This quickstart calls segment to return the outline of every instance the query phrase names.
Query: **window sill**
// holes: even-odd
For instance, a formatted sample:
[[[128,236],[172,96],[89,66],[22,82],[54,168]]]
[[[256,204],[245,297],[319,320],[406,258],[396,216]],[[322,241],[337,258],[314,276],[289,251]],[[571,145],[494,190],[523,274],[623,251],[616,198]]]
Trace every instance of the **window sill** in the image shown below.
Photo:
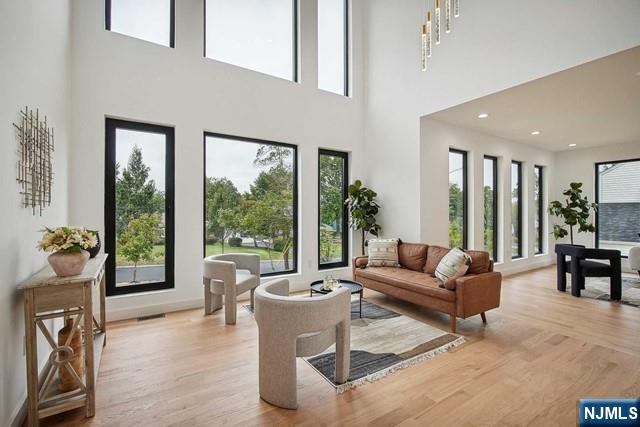
[[[106,298],[107,300],[114,299],[122,299],[132,297],[143,296],[156,295],[162,293],[169,293],[176,292],[176,287],[169,289],[163,289],[152,291],[134,292],[117,295],[107,296]]]

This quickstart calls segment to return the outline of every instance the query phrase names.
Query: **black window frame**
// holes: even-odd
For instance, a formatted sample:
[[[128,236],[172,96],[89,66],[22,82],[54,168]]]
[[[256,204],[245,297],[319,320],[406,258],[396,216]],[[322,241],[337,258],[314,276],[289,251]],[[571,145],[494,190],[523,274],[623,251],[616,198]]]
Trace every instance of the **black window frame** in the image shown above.
[[[112,118],[106,117],[105,122],[105,191],[104,218],[105,234],[104,238],[105,250],[109,255],[106,261],[106,296],[122,295],[171,289],[175,288],[175,127]],[[115,227],[116,205],[116,133],[116,129],[120,129],[165,135],[165,277],[165,281],[141,284],[130,286],[116,287],[115,277],[116,265],[116,248]]]
[[[348,210],[343,203],[342,212],[342,260],[338,262],[326,263],[321,263],[320,244],[321,209],[320,202],[320,160],[323,155],[328,156],[341,158],[343,162],[342,183],[342,200],[344,201],[348,196],[349,174],[349,152],[344,152],[320,148],[318,152],[318,241],[318,269],[322,270],[345,267],[348,267],[350,241],[349,240],[349,215]]]
[[[169,48],[175,48],[175,0],[170,0],[170,41]],[[107,31],[111,31],[111,12],[112,0],[105,0],[105,28]],[[163,46],[164,45],[151,41],[137,37],[126,34],[118,33],[123,35]]]
[[[494,193],[492,206],[493,224],[493,246],[492,257],[494,262],[498,262],[498,249],[499,243],[498,239],[499,234],[498,203],[499,192],[498,187],[498,157],[489,155],[484,155],[483,160],[490,160],[492,163],[493,191]]]
[[[292,0],[292,29],[293,33],[292,42],[292,51],[293,59],[292,61],[293,69],[291,82],[296,83],[300,83],[299,74],[299,40],[300,36],[299,21],[299,0]],[[207,19],[206,8],[207,0],[203,0],[203,57],[207,59],[216,60],[215,58],[211,58],[207,56],[207,46],[206,42],[207,34]],[[238,66],[239,67],[255,72],[268,75],[277,78],[282,78],[280,77],[244,67]]]
[[[461,154],[462,156],[463,187],[463,195],[462,199],[463,205],[463,214],[462,241],[463,249],[468,249],[468,180],[468,152],[463,150],[453,148],[449,148],[449,154],[452,153]]]
[[[599,194],[600,190],[599,179],[599,166],[606,164],[616,164],[632,162],[640,162],[640,158],[634,158],[630,159],[623,159],[619,160],[609,161],[596,162],[594,165],[594,192],[595,190],[594,199],[596,204],[599,204]],[[594,223],[595,227],[595,248],[600,248],[599,227],[599,209],[596,209],[595,214],[595,219]],[[629,256],[621,254],[621,257],[626,259]]]
[[[544,248],[544,237],[545,235],[544,230],[546,221],[545,220],[545,204],[544,199],[545,195],[544,190],[544,166],[538,165],[534,165],[534,175],[537,170],[538,175],[537,179],[538,189],[538,198],[536,207],[539,223],[537,234],[538,243],[536,247],[535,255],[541,255],[545,253]]]
[[[517,193],[518,203],[518,235],[517,233],[518,241],[518,253],[514,255],[513,252],[513,247],[512,243],[510,244],[511,254],[511,260],[520,259],[524,257],[523,248],[523,235],[524,237],[523,228],[524,223],[523,216],[523,161],[512,160],[510,165],[517,165],[518,169],[517,178],[518,176],[518,189]],[[513,175],[511,169],[510,171],[511,182]],[[513,224],[513,217],[511,220],[511,224]],[[510,190],[511,190],[513,183],[512,181]],[[510,191],[510,199],[512,198]]]
[[[203,179],[202,198],[203,204],[202,231],[203,257],[206,257],[206,182],[207,178],[206,169],[206,157],[207,137],[218,138],[257,144],[267,144],[293,149],[293,169],[292,173],[293,179],[292,203],[293,219],[293,237],[295,244],[295,249],[292,253],[292,269],[268,273],[261,273],[261,277],[267,277],[297,274],[299,270],[298,260],[299,262],[299,217],[298,202],[299,198],[298,185],[298,146],[293,144],[248,137],[239,136],[205,131],[203,134]]]

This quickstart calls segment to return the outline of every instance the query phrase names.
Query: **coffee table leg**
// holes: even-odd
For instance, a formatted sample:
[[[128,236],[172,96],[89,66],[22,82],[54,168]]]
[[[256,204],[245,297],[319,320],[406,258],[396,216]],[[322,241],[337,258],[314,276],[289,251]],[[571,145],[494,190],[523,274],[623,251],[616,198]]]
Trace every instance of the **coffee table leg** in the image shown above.
[[[361,290],[359,294],[359,313],[361,319],[362,317],[362,304],[363,290]]]

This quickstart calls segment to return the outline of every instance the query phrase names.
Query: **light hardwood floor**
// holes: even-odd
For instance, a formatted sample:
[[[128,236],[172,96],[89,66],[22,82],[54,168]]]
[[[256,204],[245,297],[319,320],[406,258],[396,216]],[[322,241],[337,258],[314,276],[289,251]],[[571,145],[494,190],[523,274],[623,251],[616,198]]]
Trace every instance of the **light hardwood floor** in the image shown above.
[[[458,333],[467,337],[467,343],[435,358],[392,374],[383,379],[339,395],[314,371],[303,362],[298,360],[299,409],[295,411],[277,409],[259,399],[257,379],[257,329],[253,318],[246,310],[239,308],[237,326],[225,326],[223,311],[204,318],[200,309],[168,314],[166,318],[138,322],[134,320],[112,323],[99,374],[95,419],[85,419],[80,411],[46,420],[48,425],[141,425],[174,426],[212,425],[354,425],[453,426],[506,425],[575,426],[576,402],[581,397],[640,397],[640,309],[558,293],[555,289],[555,269],[548,268],[507,278],[503,281],[502,308],[487,313],[488,325],[483,325],[479,316],[459,321]],[[449,324],[449,317],[369,291],[364,296],[372,301],[446,330]]]

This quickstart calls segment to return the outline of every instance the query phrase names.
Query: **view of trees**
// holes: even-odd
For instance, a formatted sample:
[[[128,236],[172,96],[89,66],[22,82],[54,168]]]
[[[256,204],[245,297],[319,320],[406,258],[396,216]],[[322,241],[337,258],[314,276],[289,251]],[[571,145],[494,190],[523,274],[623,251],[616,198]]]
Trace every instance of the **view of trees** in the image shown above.
[[[144,162],[141,149],[134,145],[126,166],[120,174],[120,165],[116,163],[116,247],[117,263],[119,267],[133,265],[133,279],[131,283],[137,283],[137,267],[142,261],[151,264],[164,264],[164,221],[165,199],[164,192],[157,189],[154,180],[149,178],[150,169]]]
[[[495,192],[491,186],[485,185],[484,190],[484,249],[490,253],[493,258],[494,250],[494,234],[494,227],[496,224],[496,220],[494,217],[494,212],[493,208],[494,202]]]
[[[463,242],[464,202],[463,200],[464,194],[460,187],[455,183],[449,183],[449,237],[450,247],[463,247]]]
[[[343,172],[345,159],[339,156],[321,153],[319,159],[319,186],[320,192],[319,197],[320,209],[320,263],[323,264],[343,261],[342,249],[342,231],[344,226],[343,221],[344,203],[345,195],[343,194],[344,180]]]
[[[294,180],[292,163],[294,150],[284,146],[264,144],[256,144],[257,148],[253,164],[248,164],[247,169],[258,168],[260,171],[251,184],[248,191],[241,193],[233,181],[234,177],[218,177],[208,176],[206,180],[206,213],[205,222],[207,254],[222,253],[226,251],[259,253],[264,261],[268,261],[267,266],[262,265],[263,271],[287,271],[295,268],[294,218],[293,205]],[[243,244],[243,240],[249,240],[251,244]]]

